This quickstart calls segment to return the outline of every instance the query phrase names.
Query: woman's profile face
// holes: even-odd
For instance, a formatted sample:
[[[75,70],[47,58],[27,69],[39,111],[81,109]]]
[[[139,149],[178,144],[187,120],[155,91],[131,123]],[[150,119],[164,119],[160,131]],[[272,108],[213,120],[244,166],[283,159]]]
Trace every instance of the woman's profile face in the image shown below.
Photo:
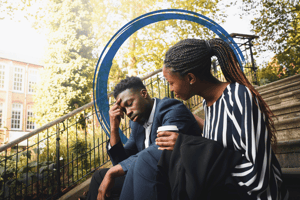
[[[169,83],[170,87],[170,90],[174,92],[176,97],[177,98],[181,98],[179,99],[185,100],[189,99],[191,96],[191,87],[188,79],[186,76],[182,78],[178,72],[172,72],[172,70],[171,69],[164,66],[163,67],[163,75]]]

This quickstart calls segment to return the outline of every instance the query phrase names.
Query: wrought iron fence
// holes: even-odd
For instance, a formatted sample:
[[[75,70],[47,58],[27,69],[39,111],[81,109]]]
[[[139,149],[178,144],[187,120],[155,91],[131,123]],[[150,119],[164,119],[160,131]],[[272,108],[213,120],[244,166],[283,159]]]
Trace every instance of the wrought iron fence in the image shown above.
[[[64,192],[84,179],[96,168],[110,161],[105,153],[104,143],[107,139],[95,119],[95,114],[92,103],[91,103],[34,131],[20,139],[1,147],[0,167],[1,179],[0,184],[1,190],[0,199],[56,199]],[[26,140],[26,146],[20,146],[20,142]]]
[[[98,168],[106,164],[110,165],[110,161],[106,151],[106,143],[108,138],[102,129],[96,117],[93,102],[92,102],[80,108],[79,108],[68,114],[14,141],[0,147],[0,189],[1,187],[0,199],[56,199],[71,189],[85,180]],[[168,83],[162,78],[161,69],[142,78],[151,96],[159,98],[170,97],[175,97],[170,91]],[[121,129],[128,138],[130,133],[129,120],[126,116],[121,123]],[[203,102],[198,96],[184,103],[191,109]],[[20,146],[21,141],[26,141],[26,146]],[[110,96],[111,104],[114,100]]]

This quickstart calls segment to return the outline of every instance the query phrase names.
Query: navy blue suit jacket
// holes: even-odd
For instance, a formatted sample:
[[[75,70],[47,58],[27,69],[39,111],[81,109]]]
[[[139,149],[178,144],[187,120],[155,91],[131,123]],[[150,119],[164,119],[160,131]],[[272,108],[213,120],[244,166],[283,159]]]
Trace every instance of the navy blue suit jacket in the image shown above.
[[[175,99],[163,98],[165,99],[156,99],[156,107],[153,121],[150,136],[150,144],[148,148],[152,148],[156,149],[159,147],[155,144],[155,140],[157,136],[157,130],[159,126],[168,125],[175,125],[179,128],[179,133],[199,136],[202,132],[195,119],[193,115],[187,107],[181,102]],[[136,122],[130,121],[131,134],[129,139],[123,147],[121,141],[119,142],[108,150],[108,153],[112,161],[113,165],[120,164],[125,172],[127,171],[138,156],[140,152],[144,149],[145,133],[144,127]]]

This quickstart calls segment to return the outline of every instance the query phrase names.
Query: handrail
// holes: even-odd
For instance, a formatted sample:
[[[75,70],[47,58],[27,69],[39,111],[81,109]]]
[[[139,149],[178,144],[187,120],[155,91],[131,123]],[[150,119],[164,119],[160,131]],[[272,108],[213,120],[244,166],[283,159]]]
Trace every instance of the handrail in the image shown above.
[[[89,103],[79,108],[78,108],[71,112],[49,123],[33,131],[29,132],[29,133],[6,144],[1,146],[0,149],[0,153],[8,148],[12,147],[17,144],[39,133],[54,125],[58,124],[66,119],[67,119],[75,115],[80,112],[93,106],[94,105],[94,101],[93,101]],[[157,74],[162,71],[162,68],[160,68],[142,77],[141,80],[144,80],[152,76]],[[108,97],[110,97],[114,94],[112,92],[108,94]]]

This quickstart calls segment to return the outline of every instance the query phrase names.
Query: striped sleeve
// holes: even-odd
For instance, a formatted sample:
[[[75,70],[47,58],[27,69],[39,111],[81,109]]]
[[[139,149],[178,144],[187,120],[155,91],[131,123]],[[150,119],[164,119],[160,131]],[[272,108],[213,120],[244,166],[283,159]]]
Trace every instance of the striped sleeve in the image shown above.
[[[258,197],[258,199],[272,199],[272,195],[268,191],[269,189],[270,173],[273,173],[271,164],[272,152],[270,142],[268,138],[268,131],[265,125],[265,117],[257,105],[259,105],[256,98],[253,99],[249,89],[242,85],[236,84],[234,90],[232,93],[233,104],[231,109],[231,113],[228,113],[233,122],[227,125],[231,125],[232,135],[231,135],[234,146],[236,150],[241,151],[243,155],[243,159],[241,163],[235,167],[232,175],[239,185],[245,189],[249,195]]]

